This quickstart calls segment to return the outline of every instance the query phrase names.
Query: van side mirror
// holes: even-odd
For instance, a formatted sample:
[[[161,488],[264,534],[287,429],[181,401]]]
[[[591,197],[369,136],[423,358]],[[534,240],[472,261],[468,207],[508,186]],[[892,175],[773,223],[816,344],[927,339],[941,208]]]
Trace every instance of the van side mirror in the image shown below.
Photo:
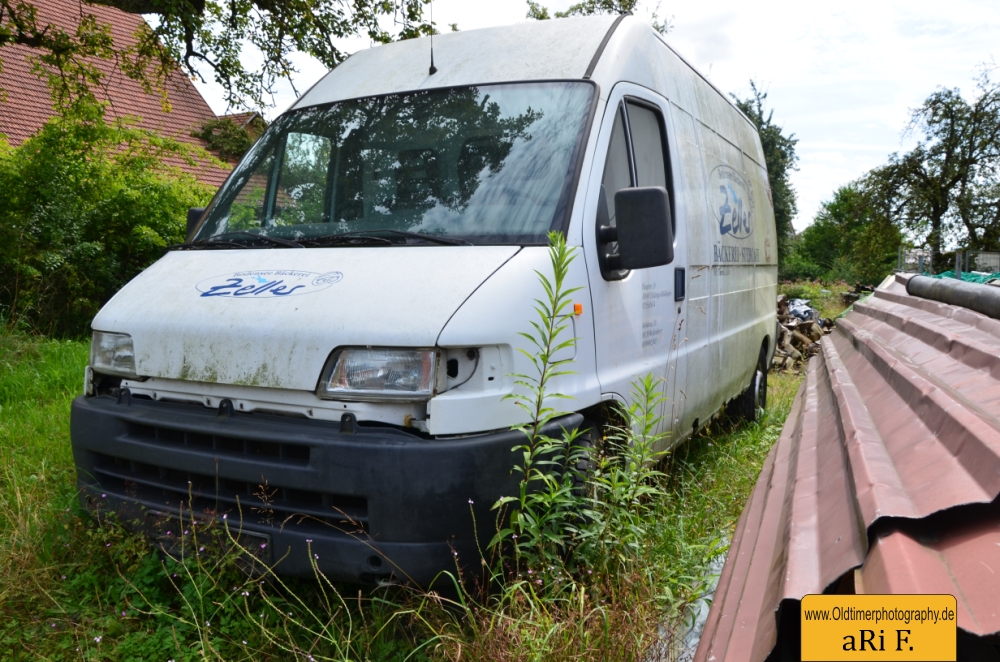
[[[665,265],[673,262],[673,232],[668,193],[663,186],[626,188],[615,193],[616,237],[618,244],[618,255],[608,257],[609,267],[616,269],[641,269]]]
[[[187,215],[186,236],[190,238],[206,209],[207,208],[189,208]]]

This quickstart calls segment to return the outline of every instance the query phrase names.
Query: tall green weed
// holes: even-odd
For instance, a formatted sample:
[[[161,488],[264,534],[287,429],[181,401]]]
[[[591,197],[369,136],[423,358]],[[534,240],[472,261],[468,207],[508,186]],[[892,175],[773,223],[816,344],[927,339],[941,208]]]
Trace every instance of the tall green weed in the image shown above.
[[[514,467],[521,476],[518,495],[502,497],[493,507],[503,513],[505,507],[512,505],[508,526],[499,530],[489,545],[495,549],[511,548],[517,561],[538,565],[561,563],[569,551],[576,528],[575,523],[581,512],[581,502],[574,490],[574,475],[567,469],[586,459],[587,449],[577,444],[580,430],[563,430],[563,434],[553,437],[543,433],[543,428],[557,417],[566,414],[554,405],[567,396],[550,391],[549,384],[553,379],[573,373],[566,368],[573,359],[556,357],[561,351],[565,357],[576,344],[576,337],[566,337],[571,326],[572,294],[581,288],[566,288],[565,281],[576,250],[568,247],[562,234],[553,232],[550,236],[550,262],[552,277],[539,272],[538,277],[546,296],[535,301],[536,319],[530,321],[534,332],[521,332],[532,348],[519,350],[534,369],[534,373],[513,375],[520,391],[505,395],[526,413],[529,423],[515,427],[525,435],[525,442],[514,450],[520,454],[521,463]],[[499,572],[503,572],[506,559],[501,553]]]

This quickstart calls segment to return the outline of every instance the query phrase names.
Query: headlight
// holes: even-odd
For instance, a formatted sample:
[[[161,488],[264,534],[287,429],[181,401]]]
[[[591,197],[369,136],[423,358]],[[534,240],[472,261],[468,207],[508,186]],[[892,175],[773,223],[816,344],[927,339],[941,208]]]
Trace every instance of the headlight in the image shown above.
[[[90,364],[93,369],[101,373],[125,376],[135,376],[135,367],[133,342],[130,336],[126,334],[93,331],[90,358]]]
[[[436,354],[435,350],[346,348],[338,351],[332,355],[324,369],[317,394],[322,398],[346,400],[428,400],[434,395]]]

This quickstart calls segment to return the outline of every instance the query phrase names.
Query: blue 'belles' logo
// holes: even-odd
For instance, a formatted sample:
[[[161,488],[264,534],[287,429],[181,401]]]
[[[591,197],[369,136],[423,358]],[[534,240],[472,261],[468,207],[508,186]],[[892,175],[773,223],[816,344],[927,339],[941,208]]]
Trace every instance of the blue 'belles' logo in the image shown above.
[[[319,274],[320,273],[289,270],[256,270],[239,272],[216,276],[203,280],[196,285],[197,290],[201,292],[201,297],[257,298],[280,297],[313,293],[327,288],[343,279],[343,273],[336,271]]]
[[[718,224],[721,236],[730,235],[736,238],[745,238],[752,234],[755,208],[752,189],[750,184],[741,173],[726,165],[720,165],[711,172],[709,183],[709,192],[715,219]]]

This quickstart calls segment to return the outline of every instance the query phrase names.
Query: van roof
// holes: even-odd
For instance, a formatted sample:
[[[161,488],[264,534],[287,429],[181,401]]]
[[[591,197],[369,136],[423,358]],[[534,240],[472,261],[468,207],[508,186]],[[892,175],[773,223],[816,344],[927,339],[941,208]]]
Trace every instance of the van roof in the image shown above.
[[[293,106],[297,108],[342,100],[423,89],[527,80],[582,79],[617,16],[601,16],[525,22],[513,25],[439,34],[433,37],[435,75],[428,74],[431,62],[430,38],[426,37],[390,43],[357,52],[323,78]]]
[[[645,69],[657,58],[651,49],[663,49],[679,67],[672,70],[716,98],[708,104],[717,110],[728,107],[747,124],[741,134],[748,128],[756,135],[756,128],[731,100],[679,54],[645,22],[629,15],[607,15],[526,22],[511,25],[439,34],[433,37],[435,73],[430,75],[431,37],[425,37],[394,42],[358,51],[321,79],[291,107],[298,108],[346,100],[426,89],[521,81],[583,79],[593,74],[598,83],[610,75],[609,81],[622,75],[640,84],[650,83],[635,68],[637,55]],[[748,143],[743,146],[752,155],[760,149]],[[702,106],[706,99],[701,95],[702,103],[689,99],[692,104]],[[689,96],[681,83],[680,96]]]

